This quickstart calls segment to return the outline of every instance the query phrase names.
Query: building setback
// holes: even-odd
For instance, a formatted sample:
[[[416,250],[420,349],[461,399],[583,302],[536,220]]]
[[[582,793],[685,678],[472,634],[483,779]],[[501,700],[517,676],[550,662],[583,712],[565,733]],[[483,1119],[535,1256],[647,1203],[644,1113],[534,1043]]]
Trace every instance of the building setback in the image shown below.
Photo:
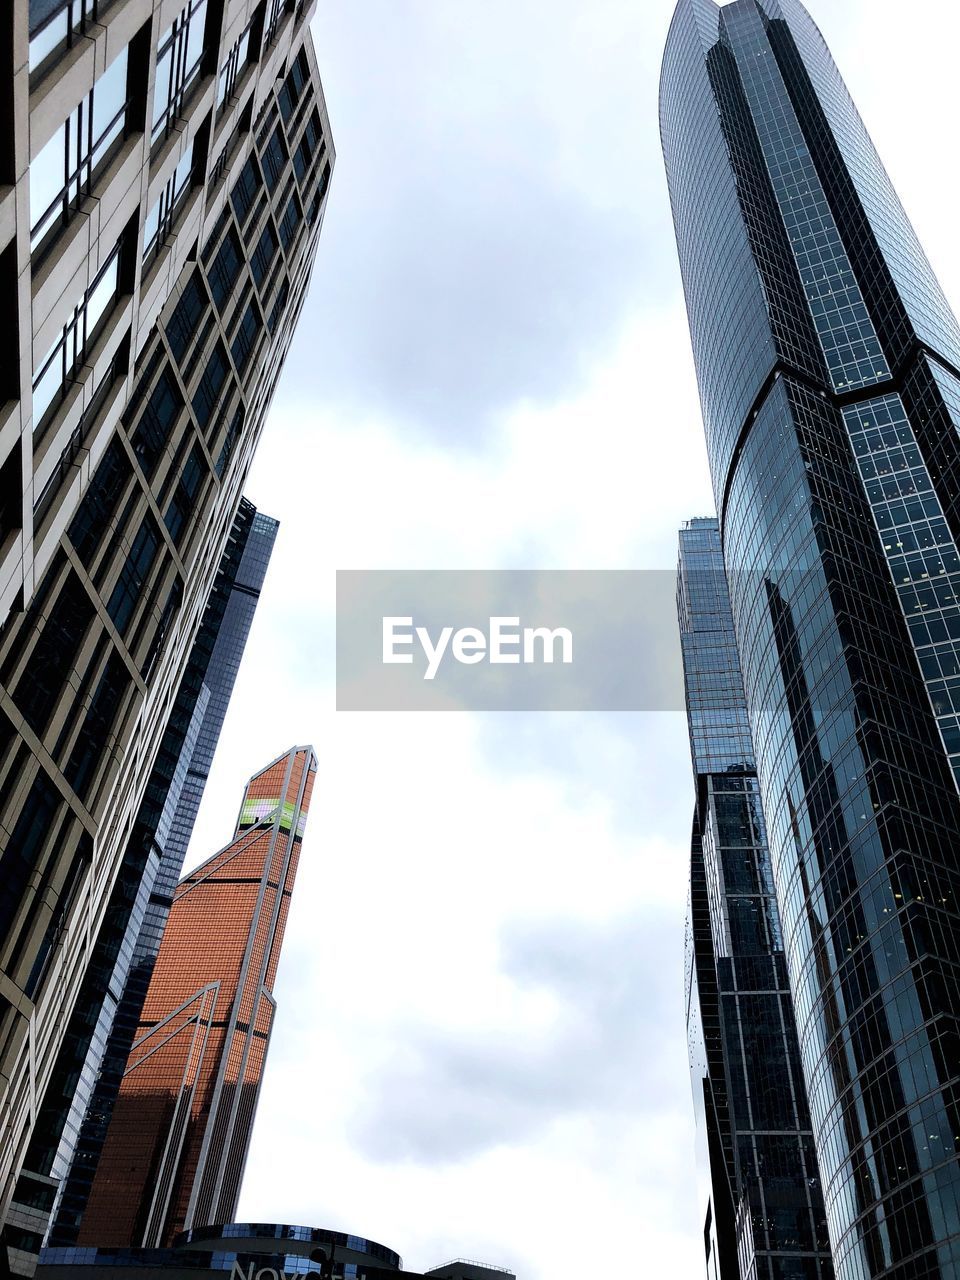
[[[686,1015],[698,1140],[698,1159],[707,1274],[713,1280],[832,1280],[833,1271],[781,934],[717,524],[713,519],[691,520],[680,533],[678,609],[696,793],[685,960]]]
[[[131,918],[125,930],[116,929],[116,957],[105,1000],[98,985],[82,991],[71,1030],[71,1052],[61,1054],[63,1078],[60,1107],[70,1107],[47,1195],[57,1198],[56,1220],[48,1238],[51,1244],[67,1245],[74,1242],[142,1010],[144,1000],[253,617],[279,524],[242,499],[211,595],[181,683],[114,892],[110,911],[122,920],[125,905]],[[72,1085],[78,1042],[83,1036],[79,1023],[88,999],[92,1014],[102,998],[101,1011],[89,1044],[79,1086]],[[61,1113],[52,1105],[54,1089],[51,1084],[44,1114],[39,1117],[34,1141],[45,1141],[42,1130]],[[22,1227],[29,1229],[30,1221],[21,1209]],[[138,887],[134,893],[126,889],[127,882]]]
[[[311,274],[335,155],[307,23],[315,5],[291,0],[35,0],[4,6],[0,21],[0,83],[0,299],[8,333],[16,335],[22,359],[5,362],[0,434],[0,1215],[9,1262],[18,1269],[31,1245],[7,1214],[16,1187],[21,1209],[47,1196],[68,1115],[60,1102],[75,1013],[87,1045],[101,1012],[77,1007],[84,984],[105,993],[112,969],[98,970],[101,956],[127,944],[128,902],[116,920],[114,895],[137,892],[136,856],[129,862],[129,834],[138,820],[174,702],[238,508],[240,495]],[[88,1051],[81,1043],[75,1067],[79,1079]]]
[[[316,769],[313,748],[297,746],[255,775],[247,784],[233,841],[182,879],[177,888],[77,1239],[81,1245],[152,1247],[167,1246],[182,1230],[234,1218],[275,1008],[272,992]]]
[[[840,1280],[954,1280],[960,1269],[960,796],[960,330],[816,26],[797,0],[679,0],[667,40],[661,83],[661,131],[736,636],[835,1267]]]
[[[456,1259],[425,1271],[424,1275],[441,1280],[516,1280],[515,1274],[505,1268],[465,1259]]]

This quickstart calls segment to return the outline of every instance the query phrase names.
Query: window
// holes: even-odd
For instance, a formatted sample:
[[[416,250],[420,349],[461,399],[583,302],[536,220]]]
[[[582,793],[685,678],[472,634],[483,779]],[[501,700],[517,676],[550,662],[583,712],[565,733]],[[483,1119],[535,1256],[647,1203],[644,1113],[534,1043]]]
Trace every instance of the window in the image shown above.
[[[243,167],[231,194],[231,199],[239,224],[243,226],[253,206],[258,194],[263,188],[263,178],[255,156],[251,156]]]
[[[293,0],[268,0],[269,8],[269,15],[266,30],[266,37],[268,41],[272,39],[285,13],[293,9]]]
[[[271,265],[276,255],[279,244],[276,233],[269,219],[251,256],[251,270],[258,288],[262,289]]]
[[[132,468],[125,449],[115,437],[107,447],[68,531],[68,535],[82,564],[89,568],[94,555],[104,536],[126,486],[132,474]]]
[[[66,224],[83,198],[89,194],[104,165],[124,135],[128,101],[127,67],[128,51],[124,48],[31,163],[29,172],[30,194],[31,246],[33,250]]]
[[[226,353],[222,345],[218,343],[211,355],[192,400],[193,409],[201,429],[206,428],[211,418],[221,391],[226,380],[229,368]]]
[[[326,164],[322,173],[319,185],[311,203],[309,214],[309,220],[312,225],[319,214],[322,203],[328,187],[331,174],[330,163]]]
[[[202,249],[201,258],[204,266],[208,267],[220,240],[230,223],[230,209],[224,206],[212,230],[208,235]]]
[[[278,292],[268,320],[268,327],[271,334],[275,331],[285,308],[289,294],[289,282],[285,277]]]
[[[77,844],[67,872],[58,895],[55,909],[49,919],[24,988],[25,994],[33,998],[48,970],[48,963],[55,948],[59,944],[82,882],[85,870],[92,860],[92,838],[85,832]],[[54,1188],[39,1183],[22,1173],[16,1185],[15,1198],[17,1204],[40,1209],[48,1213],[57,1199]],[[36,919],[38,903],[35,898],[28,919],[32,924]],[[21,932],[17,948],[22,950],[21,941],[24,931]]]
[[[250,50],[250,38],[252,24],[249,24],[232,49],[219,73],[218,79],[216,103],[218,109],[222,106],[229,95],[232,94],[241,73],[249,60]]]
[[[289,121],[300,98],[307,81],[308,72],[305,52],[301,49],[278,95],[278,99],[281,115],[285,123]]]
[[[152,476],[160,456],[183,406],[183,399],[178,386],[170,370],[164,369],[144,408],[142,415],[131,441],[135,455],[147,477]]]
[[[218,308],[222,312],[232,292],[243,266],[243,260],[240,242],[236,232],[230,227],[208,271],[208,281],[211,292]]]
[[[315,111],[308,121],[302,137],[294,156],[294,168],[298,178],[303,181],[319,142],[322,148],[322,132],[318,115]]]
[[[142,524],[108,602],[107,611],[118,631],[123,634],[127,628],[153,565],[160,545],[160,534],[152,515],[148,514]]]
[[[80,799],[85,800],[97,766],[103,755],[116,714],[129,687],[130,679],[125,662],[115,650],[108,659],[104,671],[91,699],[90,705],[64,770],[66,780]]]
[[[238,328],[231,347],[231,353],[238,372],[242,375],[248,363],[255,345],[260,323],[259,311],[255,303],[251,301],[246,310]]]
[[[193,169],[193,143],[182,158],[146,217],[143,236],[143,255],[144,261],[157,252],[172,228],[183,199],[190,189]]]
[[[182,363],[198,331],[200,322],[208,308],[208,301],[199,270],[194,270],[165,328],[168,343],[172,354],[178,363]]]
[[[170,626],[182,603],[183,593],[183,582],[178,576],[170,589],[157,626],[150,641],[149,647],[141,666],[141,674],[145,681],[149,678],[169,631]],[[163,741],[159,752],[164,753]],[[148,794],[150,788],[148,782]]]
[[[74,309],[73,314],[47,354],[35,370],[33,381],[33,419],[35,433],[53,405],[63,396],[67,382],[104,325],[118,296],[120,250],[119,246]]]
[[[83,35],[97,16],[100,8],[105,7],[97,0],[31,0],[29,8],[29,71],[33,71],[56,49],[62,44],[72,45],[78,35]]]
[[[291,195],[283,214],[280,224],[280,236],[285,252],[289,253],[297,228],[302,217],[298,201],[295,195]]]
[[[169,133],[179,113],[199,78],[204,46],[207,0],[191,0],[161,37],[158,47],[152,122],[152,140],[156,142]]]
[[[120,373],[126,371],[129,355],[129,340],[124,340],[114,356],[70,437],[63,449],[56,465],[34,501],[34,526],[39,526],[51,508],[67,474],[74,468],[78,457],[99,418],[104,405]]]
[[[198,444],[193,449],[178,481],[164,516],[164,522],[173,540],[179,547],[182,535],[195,506],[196,497],[207,470],[203,454]]]
[[[0,546],[12,532],[21,528],[23,521],[22,515],[23,493],[21,451],[17,445],[10,449],[6,458],[0,466]]]
[[[63,673],[73,669],[83,639],[96,611],[77,574],[71,572],[67,577],[54,603],[50,606],[47,618],[14,693],[14,700],[29,726],[39,735],[43,733],[63,689]]]
[[[231,458],[237,442],[242,432],[245,417],[243,406],[239,404],[227,430],[220,453],[215,464],[216,475],[221,479]]]
[[[277,125],[263,151],[262,156],[263,167],[268,183],[272,188],[278,186],[282,177],[287,155],[281,126]]]

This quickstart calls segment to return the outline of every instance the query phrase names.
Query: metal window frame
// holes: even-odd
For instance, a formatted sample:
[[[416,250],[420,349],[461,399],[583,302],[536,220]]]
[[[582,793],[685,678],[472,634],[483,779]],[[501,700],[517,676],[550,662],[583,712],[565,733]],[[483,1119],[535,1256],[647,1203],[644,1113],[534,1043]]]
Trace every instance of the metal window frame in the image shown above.
[[[64,325],[59,338],[44,361],[39,371],[33,375],[31,386],[34,390],[57,359],[61,360],[61,373],[60,386],[38,421],[33,423],[34,443],[38,441],[65,395],[68,383],[76,369],[82,362],[89,348],[107,325],[120,295],[120,259],[123,245],[121,239],[73,310],[73,314]],[[91,330],[87,323],[87,307],[91,297],[115,263],[117,267],[118,281],[113,300]]]
[[[61,190],[39,217],[31,223],[31,248],[35,262],[42,261],[83,200],[91,194],[100,175],[127,136],[127,121],[133,98],[129,92],[129,64],[128,60],[128,91],[124,101],[99,134],[94,138],[93,124],[96,83],[64,120],[64,176]],[[118,123],[122,124],[119,134],[110,142],[103,154],[97,155],[99,149]],[[59,209],[60,216],[55,221],[50,220]]]

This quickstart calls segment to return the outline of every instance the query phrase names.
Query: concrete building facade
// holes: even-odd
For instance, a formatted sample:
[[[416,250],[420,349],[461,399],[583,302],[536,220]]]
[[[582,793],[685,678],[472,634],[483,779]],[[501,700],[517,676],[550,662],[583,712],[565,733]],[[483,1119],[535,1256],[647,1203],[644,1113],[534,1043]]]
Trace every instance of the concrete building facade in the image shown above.
[[[0,35],[0,306],[21,358],[5,362],[0,435],[0,1207],[9,1262],[16,1268],[18,1225],[8,1219],[17,1186],[21,1211],[43,1213],[59,1141],[32,1142],[52,1077],[67,1045],[70,1017],[104,936],[118,926],[108,910],[174,701],[240,502],[241,491],[308,286],[335,156],[308,27],[313,3],[276,0],[35,0],[2,6]]]
[[[176,889],[279,525],[243,498],[166,729],[111,900],[111,912],[130,919],[123,937],[114,939],[116,956],[104,955],[95,970],[113,967],[105,996],[100,985],[86,981],[72,1019],[70,1052],[61,1054],[61,1102],[55,1106],[56,1086],[52,1083],[35,1132],[35,1142],[47,1123],[57,1126],[64,1103],[70,1108],[51,1175],[57,1185],[54,1221],[47,1242],[58,1245],[74,1244],[135,1035]],[[73,1084],[79,1052],[85,1053],[78,1084]],[[82,1019],[89,1002],[88,1037],[83,1034]]]

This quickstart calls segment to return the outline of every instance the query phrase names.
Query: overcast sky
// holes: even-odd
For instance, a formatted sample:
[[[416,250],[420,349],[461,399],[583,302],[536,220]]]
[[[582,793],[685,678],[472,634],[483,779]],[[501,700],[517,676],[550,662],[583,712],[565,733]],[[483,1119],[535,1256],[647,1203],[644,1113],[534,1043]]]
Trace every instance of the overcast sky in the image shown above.
[[[671,0],[322,0],[313,26],[338,155],[314,280],[247,491],[283,526],[191,851],[195,862],[230,839],[244,779],[295,742],[313,741],[321,763],[277,988],[279,1010],[240,1211],[242,1218],[326,1226],[374,1238],[399,1251],[414,1271],[463,1255],[508,1267],[523,1280],[578,1280],[593,1263],[642,1276],[700,1280],[704,1267],[682,1002],[682,953],[692,784],[681,715],[337,714],[334,709],[333,600],[336,568],[671,568],[680,521],[713,510],[657,131],[657,79]],[[960,302],[956,161],[958,9],[947,0],[809,0],[951,300]]]

